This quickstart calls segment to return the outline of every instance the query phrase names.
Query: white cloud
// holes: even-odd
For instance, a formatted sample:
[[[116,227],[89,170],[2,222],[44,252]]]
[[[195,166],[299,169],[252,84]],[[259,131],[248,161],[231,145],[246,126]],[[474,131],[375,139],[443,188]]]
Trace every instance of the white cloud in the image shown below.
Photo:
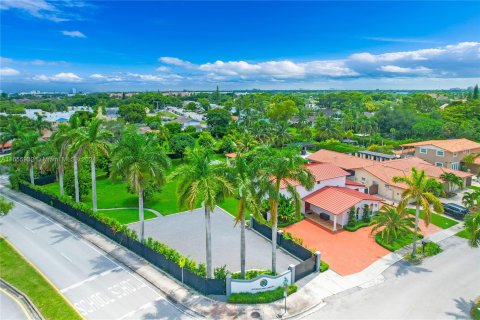
[[[51,76],[43,75],[37,75],[32,78],[33,80],[38,81],[43,81],[62,82],[79,82],[83,81],[83,79],[74,73],[68,72],[62,72]]]
[[[3,76],[13,76],[18,75],[21,73],[17,70],[12,68],[4,67],[6,68],[0,68],[0,75]]]
[[[0,57],[0,63],[4,64],[5,63],[12,63],[13,61],[13,59],[4,57]]]
[[[160,72],[169,72],[170,70],[171,69],[165,66],[161,66],[155,69]]]
[[[381,71],[393,73],[426,73],[431,72],[431,69],[421,66],[414,68],[403,67],[392,65],[384,65],[386,66],[382,66],[378,69]]]
[[[44,0],[2,0],[0,3],[0,10],[7,10],[14,9],[19,10],[37,18],[44,19],[56,22],[60,22],[68,20],[67,18],[63,17],[60,9],[56,6],[51,3]]]
[[[86,37],[82,32],[78,31],[61,31],[61,32],[63,35],[75,38],[86,38]]]
[[[162,62],[166,64],[182,67],[188,67],[186,68],[193,66],[190,62],[182,60],[178,58],[174,57],[161,57],[160,56],[159,61]]]

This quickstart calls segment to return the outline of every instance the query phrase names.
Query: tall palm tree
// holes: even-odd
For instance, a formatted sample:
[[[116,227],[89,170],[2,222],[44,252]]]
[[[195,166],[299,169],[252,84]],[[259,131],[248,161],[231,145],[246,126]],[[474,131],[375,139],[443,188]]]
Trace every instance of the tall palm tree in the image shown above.
[[[379,214],[372,218],[372,225],[374,226],[371,231],[372,234],[381,228],[380,234],[382,238],[388,243],[390,243],[396,239],[401,235],[407,233],[412,232],[415,226],[414,218],[408,215],[405,210],[401,210],[392,206],[385,205],[379,210]]]
[[[245,221],[246,215],[245,211],[248,210],[252,215],[257,216],[259,215],[261,204],[256,194],[256,182],[259,171],[258,162],[248,161],[252,160],[237,152],[237,156],[232,160],[227,172],[227,175],[233,186],[235,196],[239,201],[235,218],[235,224],[240,223],[241,232],[240,233],[240,250],[241,272],[242,278],[245,278],[246,251],[245,242],[245,231],[246,223]]]
[[[438,189],[439,182],[436,180],[427,176],[424,170],[419,171],[415,168],[411,168],[411,176],[401,176],[393,177],[393,182],[406,184],[407,188],[402,193],[402,199],[399,204],[399,210],[404,210],[411,201],[415,202],[416,211],[415,216],[415,223],[413,243],[412,257],[415,257],[418,233],[418,227],[420,211],[421,207],[425,216],[423,218],[426,225],[429,225],[431,217],[431,210],[430,206],[433,205],[434,210],[439,213],[443,213],[444,209],[438,197],[433,194],[430,190]]]
[[[39,137],[36,133],[32,132],[27,132],[23,134],[18,138],[14,142],[12,148],[12,156],[18,158],[22,158],[27,163],[29,167],[30,181],[31,184],[34,184],[34,171],[35,159],[38,154],[40,150],[41,141],[39,141]]]
[[[480,191],[477,191],[473,192],[465,192],[462,198],[462,202],[467,208],[471,209],[475,209],[477,205],[480,205]]]
[[[174,179],[178,178],[177,189],[177,193],[180,206],[186,206],[189,210],[193,210],[199,201],[203,202],[205,216],[206,236],[206,257],[207,277],[213,279],[211,243],[211,226],[210,215],[216,206],[224,197],[232,194],[232,186],[225,176],[227,169],[225,163],[212,163],[210,154],[204,150],[196,149],[188,149],[186,156],[186,164],[181,165],[177,170],[173,172],[170,178]]]
[[[85,152],[89,155],[91,167],[92,191],[92,203],[93,211],[97,211],[96,179],[95,165],[96,157],[100,154],[107,156],[109,152],[109,146],[106,140],[112,136],[112,133],[102,128],[102,120],[97,118],[93,118],[87,127],[83,127],[77,132],[77,136],[73,144],[73,148],[79,156],[80,155]]]
[[[57,163],[57,167],[59,182],[60,193],[63,197],[64,193],[64,180],[65,164],[67,160],[68,153],[68,149],[74,139],[74,135],[72,133],[72,129],[67,125],[61,124],[58,129],[52,136],[52,140],[54,144],[57,154],[58,159]]]
[[[120,142],[114,149],[112,154],[111,177],[114,178],[121,176],[126,178],[131,190],[133,190],[138,194],[139,214],[139,219],[141,223],[140,240],[144,242],[144,190],[151,185],[161,187],[165,182],[165,171],[170,167],[170,162],[163,150],[155,139],[148,139],[144,136],[139,134],[132,128],[126,130]]]
[[[453,173],[447,172],[444,173],[440,175],[440,177],[446,184],[447,182],[447,190],[448,194],[452,193],[455,187],[462,189],[464,185],[464,183],[462,179]]]
[[[480,212],[473,212],[466,215],[464,221],[465,225],[465,229],[469,235],[470,236],[468,241],[470,246],[474,248],[479,247],[480,245]]]
[[[296,150],[290,149],[275,150],[262,148],[257,151],[257,158],[260,159],[262,169],[260,175],[259,188],[268,199],[270,208],[270,221],[272,225],[272,271],[276,273],[276,252],[277,240],[278,218],[278,205],[280,197],[280,190],[283,185],[287,190],[295,204],[297,214],[300,215],[301,204],[301,200],[295,186],[295,181],[299,183],[309,190],[314,187],[315,179],[311,172],[305,168],[305,160],[300,156]]]
[[[42,135],[42,130],[45,129],[50,129],[51,127],[50,123],[46,121],[43,120],[44,117],[41,115],[37,113],[36,116],[36,117],[33,121],[33,126],[37,131],[39,135]]]

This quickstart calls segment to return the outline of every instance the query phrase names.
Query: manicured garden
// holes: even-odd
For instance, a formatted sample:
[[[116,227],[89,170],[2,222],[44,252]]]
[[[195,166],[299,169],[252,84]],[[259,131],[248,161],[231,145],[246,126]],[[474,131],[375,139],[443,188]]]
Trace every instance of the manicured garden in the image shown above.
[[[443,229],[447,229],[457,224],[458,224],[458,222],[454,220],[437,213],[432,213],[431,216],[431,223],[434,225],[439,227]],[[413,215],[415,215],[415,209],[407,209],[407,212]],[[420,214],[420,219],[423,219],[424,215],[424,213],[421,209]]]
[[[74,319],[83,319],[54,287],[39,273],[17,252],[3,239],[0,239],[0,277],[27,295],[46,319],[50,319],[54,320],[61,319],[69,320]]]
[[[409,233],[399,237],[389,243],[383,239],[382,238],[381,233],[377,233],[375,236],[375,241],[381,246],[388,250],[393,251],[391,252],[396,251],[404,247],[413,243],[413,233]],[[420,234],[419,233],[418,238],[418,239],[422,239],[424,237]]]
[[[117,181],[111,180],[103,171],[97,170],[97,200],[99,209],[122,208],[138,208],[138,195],[128,192],[127,182]],[[177,189],[177,181],[168,181],[159,192],[154,193],[152,197],[145,200],[144,207],[155,210],[163,215],[168,215],[188,210],[185,208],[179,208],[178,204]],[[138,210],[134,209],[121,209],[112,211],[99,210],[98,213],[108,217],[113,218],[122,223],[130,223],[138,221]],[[238,200],[234,198],[226,198],[218,205],[230,214],[235,215],[237,211]],[[59,183],[56,182],[42,186],[42,188],[59,195]],[[173,159],[170,173],[182,164],[181,159]],[[82,198],[82,202],[91,206],[91,195],[90,193]],[[155,218],[157,216],[145,209],[145,219]],[[220,161],[224,159],[223,155],[217,155],[213,158]],[[248,211],[245,219],[249,218]]]
[[[269,303],[283,298],[284,296],[284,287],[279,287],[273,290],[256,293],[235,293],[231,294],[228,298],[228,302],[232,303],[247,304]],[[294,283],[288,287],[288,296],[297,291],[297,287]]]

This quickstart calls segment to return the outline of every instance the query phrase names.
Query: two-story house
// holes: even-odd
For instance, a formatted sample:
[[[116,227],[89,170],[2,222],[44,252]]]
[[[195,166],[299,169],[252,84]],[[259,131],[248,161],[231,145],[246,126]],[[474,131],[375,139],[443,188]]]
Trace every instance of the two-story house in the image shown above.
[[[403,144],[402,147],[411,148],[415,148],[414,156],[415,156],[423,160],[436,166],[443,167],[455,170],[460,170],[461,165],[460,164],[465,156],[472,153],[480,153],[480,143],[475,142],[467,139],[451,139],[447,140],[431,140],[413,143]]]

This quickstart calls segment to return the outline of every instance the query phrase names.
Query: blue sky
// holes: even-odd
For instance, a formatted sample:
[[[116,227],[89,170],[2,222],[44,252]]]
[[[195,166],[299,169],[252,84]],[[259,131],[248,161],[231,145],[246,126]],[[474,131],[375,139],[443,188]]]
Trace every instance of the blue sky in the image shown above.
[[[251,1],[237,2],[95,1],[4,0],[0,3],[1,27],[1,88],[7,91],[38,90],[64,90],[72,87],[90,91],[121,90],[150,90],[213,89],[217,84],[222,89],[330,89],[429,89],[471,86],[480,80],[480,2],[412,1],[356,2],[255,2]]]

